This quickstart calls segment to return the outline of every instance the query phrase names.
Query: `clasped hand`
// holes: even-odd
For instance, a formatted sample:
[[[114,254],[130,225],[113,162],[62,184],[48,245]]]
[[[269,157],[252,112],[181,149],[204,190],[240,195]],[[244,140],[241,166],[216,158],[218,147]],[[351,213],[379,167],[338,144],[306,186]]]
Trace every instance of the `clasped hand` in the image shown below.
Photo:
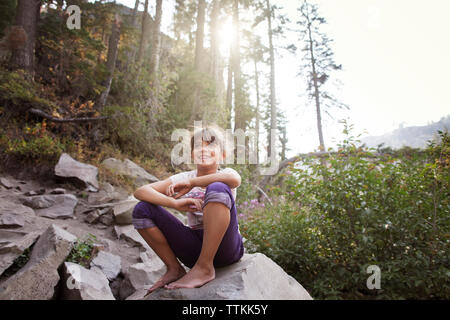
[[[202,206],[203,202],[201,199],[189,198],[178,199],[182,196],[190,191],[194,187],[188,179],[184,181],[178,182],[174,184],[169,185],[166,191],[167,195],[176,199],[174,205],[174,209],[185,212],[195,212],[202,211]]]

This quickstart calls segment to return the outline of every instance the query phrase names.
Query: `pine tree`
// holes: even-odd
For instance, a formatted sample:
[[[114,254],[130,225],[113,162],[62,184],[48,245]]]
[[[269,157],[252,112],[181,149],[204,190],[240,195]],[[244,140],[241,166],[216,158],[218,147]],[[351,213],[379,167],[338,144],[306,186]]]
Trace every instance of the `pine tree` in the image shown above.
[[[316,110],[317,124],[319,139],[319,149],[325,152],[322,124],[322,112],[324,106],[329,107],[334,106],[340,108],[349,108],[345,104],[337,100],[333,95],[324,85],[328,82],[334,71],[342,69],[342,65],[337,65],[334,59],[334,54],[330,46],[332,40],[324,33],[321,30],[322,25],[326,24],[326,20],[319,15],[317,5],[311,4],[305,0],[299,9],[300,16],[298,21],[300,38],[305,44],[303,50],[301,72],[307,73],[307,78],[308,90],[310,98],[314,99]]]

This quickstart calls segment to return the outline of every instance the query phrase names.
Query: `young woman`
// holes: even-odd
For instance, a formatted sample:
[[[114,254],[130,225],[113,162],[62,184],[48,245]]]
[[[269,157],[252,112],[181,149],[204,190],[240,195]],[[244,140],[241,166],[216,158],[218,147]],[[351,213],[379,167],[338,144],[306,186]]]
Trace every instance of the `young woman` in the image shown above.
[[[197,169],[176,174],[165,180],[146,185],[136,190],[134,196],[141,201],[136,206],[133,212],[133,224],[140,234],[165,264],[167,268],[166,273],[149,289],[147,294],[161,287],[169,289],[199,287],[215,278],[215,267],[222,267],[237,262],[243,256],[244,250],[242,237],[239,231],[235,202],[236,196],[236,188],[241,184],[241,177],[233,168],[220,169],[219,164],[226,156],[223,134],[217,127],[209,126],[195,132],[191,139],[191,154]],[[180,211],[187,212],[188,220],[188,226],[186,226],[172,214],[163,207],[170,207]],[[187,274],[178,259],[186,266],[191,268]],[[194,141],[201,141],[196,146]]]

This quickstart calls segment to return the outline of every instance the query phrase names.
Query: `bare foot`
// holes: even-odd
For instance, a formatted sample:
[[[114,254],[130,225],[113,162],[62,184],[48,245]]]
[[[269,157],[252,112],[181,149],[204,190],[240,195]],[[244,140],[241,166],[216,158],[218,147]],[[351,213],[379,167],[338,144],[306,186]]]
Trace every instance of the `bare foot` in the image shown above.
[[[169,284],[164,286],[166,289],[189,288],[196,288],[202,286],[215,278],[215,272],[214,268],[206,268],[198,267],[196,264],[188,273],[178,280]]]
[[[173,269],[175,268],[168,269],[164,275],[157,281],[153,284],[153,286],[149,289],[144,297],[148,295],[157,289],[162,287],[182,277],[186,274],[186,272],[182,266],[177,267],[179,268]]]

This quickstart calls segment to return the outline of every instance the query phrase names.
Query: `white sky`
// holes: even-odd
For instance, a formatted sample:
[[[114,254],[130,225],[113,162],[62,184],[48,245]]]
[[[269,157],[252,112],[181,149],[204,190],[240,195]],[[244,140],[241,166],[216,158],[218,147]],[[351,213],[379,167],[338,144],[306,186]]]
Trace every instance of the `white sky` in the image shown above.
[[[323,114],[323,128],[326,148],[334,146],[332,138],[341,139],[342,126],[336,121],[345,117],[355,124],[355,134],[363,133],[364,128],[371,135],[379,135],[397,128],[401,122],[406,126],[411,125],[425,125],[429,122],[436,121],[450,113],[450,82],[447,78],[450,74],[450,20],[447,16],[450,12],[450,0],[431,0],[426,2],[418,0],[314,0],[319,6],[319,11],[328,21],[326,32],[334,40],[333,47],[336,62],[343,65],[344,70],[338,75],[343,84],[341,94],[342,100],[350,106],[350,111],[329,110],[335,120]],[[276,85],[279,107],[286,112],[288,121],[289,157],[296,153],[313,151],[319,146],[314,105],[305,103],[305,99],[299,96],[305,88],[302,78],[297,77],[299,58],[281,51],[282,56],[276,59]],[[297,19],[297,8],[302,1],[275,1],[271,2],[281,6],[294,23]],[[172,21],[174,0],[163,0],[163,30],[170,34],[168,27]],[[117,2],[133,7],[135,0],[118,0]],[[287,33],[287,40],[294,42],[297,34]],[[154,13],[154,1],[150,1],[150,13]],[[263,31],[267,26],[261,26]]]

